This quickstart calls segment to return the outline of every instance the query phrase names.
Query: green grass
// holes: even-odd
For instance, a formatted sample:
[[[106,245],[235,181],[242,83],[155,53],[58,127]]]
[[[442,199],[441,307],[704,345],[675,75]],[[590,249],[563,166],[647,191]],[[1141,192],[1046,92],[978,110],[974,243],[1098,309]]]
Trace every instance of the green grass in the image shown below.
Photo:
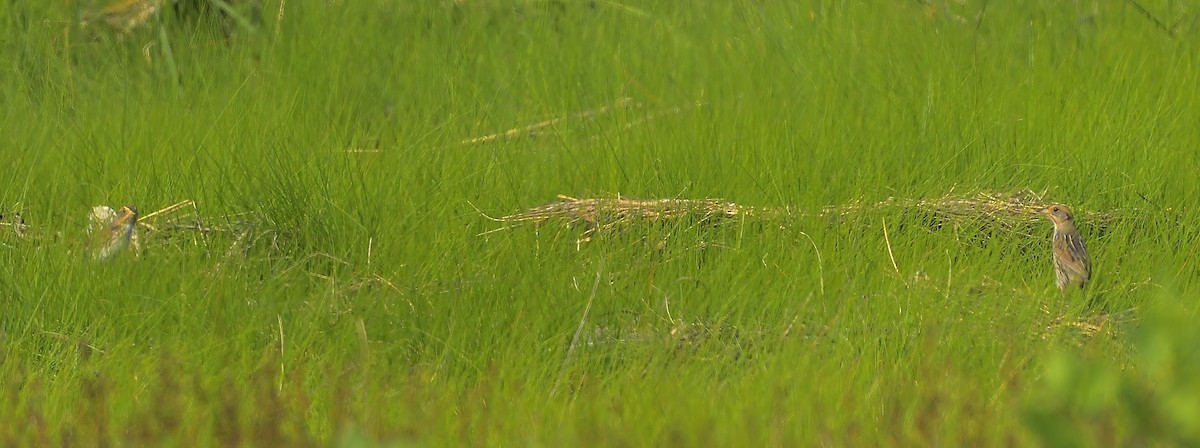
[[[1130,2],[1102,2],[1095,10],[1068,2],[716,2],[712,4],[595,2],[286,2],[269,0],[254,28],[226,35],[215,17],[164,15],[124,36],[96,22],[82,28],[72,2],[4,3],[0,8],[0,212],[22,214],[27,233],[0,226],[0,422],[0,445],[433,445],[702,445],[751,446],[1192,444],[1200,437],[1196,316],[1200,94],[1199,10],[1178,1],[1140,2],[1173,31],[1163,32]],[[919,200],[1026,190],[1076,209],[1097,271],[1086,293],[1064,300],[1053,286],[1048,223],[1004,225],[984,215],[947,218],[904,206],[871,206],[889,198]],[[747,206],[790,207],[790,216],[636,221],[598,233],[558,223],[515,225],[488,220],[555,201],[555,196],[722,199]],[[104,264],[86,261],[81,248],[90,207],[134,203],[144,216],[187,199],[196,205],[144,220],[141,251]],[[467,140],[611,105],[627,96],[635,104],[547,128],[538,134],[465,145]],[[213,232],[164,229],[198,220]],[[855,204],[860,210],[832,217],[817,212]]]

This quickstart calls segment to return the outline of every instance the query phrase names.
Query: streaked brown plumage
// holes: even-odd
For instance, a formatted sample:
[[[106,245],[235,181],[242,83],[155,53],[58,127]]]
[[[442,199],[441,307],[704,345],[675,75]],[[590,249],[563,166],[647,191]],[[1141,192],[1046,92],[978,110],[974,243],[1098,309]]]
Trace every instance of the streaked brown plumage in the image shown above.
[[[104,207],[98,207],[107,212],[108,216],[95,215],[93,219],[101,219],[101,226],[95,230],[88,243],[87,249],[97,260],[107,260],[128,246],[133,235],[138,216],[138,211],[134,205],[126,205],[113,215],[110,208]]]
[[[1052,243],[1054,264],[1056,273],[1058,288],[1065,294],[1069,285],[1077,284],[1080,289],[1086,286],[1091,276],[1091,261],[1085,244],[1075,225],[1073,216],[1069,209],[1063,205],[1055,204],[1038,211],[1050,219],[1054,225],[1054,231]]]

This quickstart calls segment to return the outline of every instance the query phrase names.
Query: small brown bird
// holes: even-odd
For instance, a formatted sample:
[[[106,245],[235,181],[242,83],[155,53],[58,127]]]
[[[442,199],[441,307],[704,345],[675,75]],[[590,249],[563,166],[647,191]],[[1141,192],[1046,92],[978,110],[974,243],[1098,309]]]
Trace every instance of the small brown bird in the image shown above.
[[[138,212],[135,206],[127,205],[114,213],[107,207],[98,207],[93,210],[93,219],[98,225],[88,242],[87,248],[97,260],[107,260],[128,246],[135,233],[135,227],[138,217]]]
[[[1065,294],[1068,286],[1078,282],[1078,288],[1083,289],[1089,281],[1091,274],[1091,261],[1085,244],[1075,225],[1073,215],[1067,207],[1056,203],[1038,211],[1046,216],[1054,223],[1054,230],[1052,244],[1054,262],[1058,288]]]

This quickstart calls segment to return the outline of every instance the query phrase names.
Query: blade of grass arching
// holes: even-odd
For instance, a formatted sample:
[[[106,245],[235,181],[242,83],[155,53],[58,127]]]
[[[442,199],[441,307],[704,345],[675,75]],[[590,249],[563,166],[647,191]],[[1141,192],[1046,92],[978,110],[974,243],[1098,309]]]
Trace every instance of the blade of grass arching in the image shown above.
[[[211,4],[212,4],[230,16],[238,25],[241,28],[247,32],[254,32],[255,29],[251,22],[233,8],[228,2],[221,0],[209,0]]]
[[[182,85],[182,81],[180,76],[175,58],[167,32],[161,14],[159,14],[158,24],[159,38],[160,44],[170,77],[175,81],[176,91],[178,94]]]
[[[575,332],[570,345],[560,367],[558,378],[551,390],[551,397],[556,395],[559,386],[565,373],[571,357],[579,343],[580,338],[584,328],[603,274],[603,262],[597,272],[592,289],[585,306],[581,319]]]
[[[1129,3],[1157,28],[1168,35],[1169,37],[1174,38],[1176,35],[1174,27],[1168,27],[1165,23],[1135,0],[1127,0],[1127,3]]]

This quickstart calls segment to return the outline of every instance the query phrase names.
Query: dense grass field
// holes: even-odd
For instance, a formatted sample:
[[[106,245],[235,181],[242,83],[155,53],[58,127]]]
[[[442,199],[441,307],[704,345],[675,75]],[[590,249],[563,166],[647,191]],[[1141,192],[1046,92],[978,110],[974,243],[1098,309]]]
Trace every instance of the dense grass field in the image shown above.
[[[931,1],[927,2],[263,1],[260,11],[235,1],[229,14],[210,9],[164,11],[125,31],[97,17],[104,5],[70,2],[0,2],[0,422],[0,445],[533,446],[1186,445],[1200,443],[1200,332],[1195,324],[1200,270],[1200,9],[1187,2]],[[1073,208],[1094,260],[1095,278],[1083,293],[1059,294],[1050,259],[1051,223],[1029,211],[1055,201]],[[82,249],[93,205],[139,207],[138,247],[104,263]],[[689,200],[656,215],[614,210],[618,198]],[[555,204],[595,206],[523,221],[529,209]]]

